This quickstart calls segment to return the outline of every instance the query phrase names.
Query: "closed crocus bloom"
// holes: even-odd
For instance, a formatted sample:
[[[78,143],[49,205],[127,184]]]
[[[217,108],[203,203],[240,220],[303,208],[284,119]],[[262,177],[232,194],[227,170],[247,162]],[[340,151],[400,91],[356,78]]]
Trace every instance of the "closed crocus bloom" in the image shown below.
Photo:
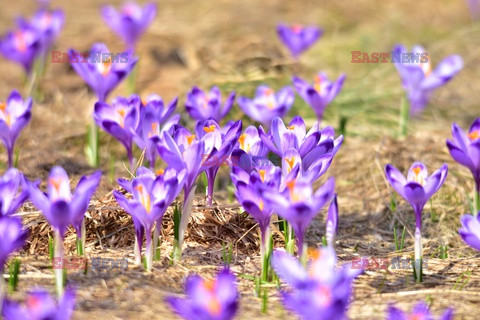
[[[31,116],[32,100],[30,97],[24,101],[18,91],[13,90],[5,103],[0,101],[0,138],[7,149],[8,157],[8,167],[13,167],[13,155],[15,143],[20,133],[30,120]]]
[[[163,131],[172,133],[174,125],[177,125],[180,119],[179,113],[171,117],[170,117],[176,107],[178,100],[177,98],[173,99],[166,107],[162,99],[162,98],[156,95],[151,95],[140,109],[140,119],[138,128],[134,135],[133,139],[140,149],[146,149],[146,156],[149,161],[150,167],[153,171],[155,168],[155,164],[158,154],[157,145],[159,142]]]
[[[204,122],[198,122],[196,126],[196,131],[197,137],[205,142],[205,153],[204,157],[205,161],[202,164],[205,168],[208,183],[207,196],[207,204],[211,205],[213,201],[214,182],[218,171],[220,167],[230,156],[239,138],[242,128],[242,122],[240,120],[231,125],[227,131],[223,134],[219,125],[213,120],[208,120]]]
[[[304,236],[312,220],[330,200],[334,193],[334,187],[335,183],[333,178],[329,178],[325,184],[320,187],[317,191],[313,191],[311,182],[304,179],[295,178],[285,181],[285,189],[278,192],[265,190],[264,196],[268,203],[278,215],[287,220],[292,227],[296,237],[299,256],[302,256],[303,250]]]
[[[303,179],[312,183],[319,179],[327,170],[330,166],[332,162],[334,156],[333,152],[328,152],[320,155],[315,161],[311,162],[303,161],[300,156],[299,152],[293,148],[289,148],[285,153],[282,158],[282,173],[285,178],[292,173],[296,166],[300,167],[299,168],[298,173],[294,175],[297,177],[302,177]]]
[[[346,77],[343,73],[335,82],[330,82],[325,73],[322,72],[316,75],[313,85],[297,77],[293,77],[293,83],[298,94],[309,104],[316,114],[319,121],[323,119],[324,112],[327,107],[339,93],[343,86]]]
[[[0,216],[8,216],[14,214],[23,203],[27,200],[28,196],[28,183],[25,177],[21,172],[14,168],[11,168],[6,171],[6,173],[0,177]]]
[[[17,303],[12,301],[5,301],[3,312],[3,316],[5,320],[43,320],[47,319],[52,320],[67,320],[71,319],[75,305],[75,290],[69,287],[57,304],[54,298],[50,296],[46,290],[41,289],[28,293],[25,303],[25,307],[23,307]]]
[[[386,320],[404,320],[415,319],[424,320],[422,319],[429,320],[433,320],[434,318],[425,302],[418,302],[413,308],[411,312],[407,314],[401,310],[391,305],[388,307]],[[454,314],[453,309],[449,308],[437,319],[442,320],[452,320]]]
[[[464,242],[475,250],[480,251],[480,214],[477,214],[476,217],[470,214],[467,214],[462,216],[460,220],[462,227],[458,231]]]
[[[238,292],[236,284],[236,277],[226,268],[219,272],[216,278],[212,279],[203,279],[197,275],[192,275],[187,278],[185,288],[186,298],[172,297],[167,298],[167,301],[176,314],[187,320],[229,320],[233,319],[237,312],[238,308]]]
[[[341,320],[345,319],[346,313],[352,294],[352,281],[363,271],[360,269],[352,269],[351,265],[347,264],[339,268],[336,267],[337,258],[333,249],[328,247],[312,251],[312,257],[305,269],[300,261],[286,252],[275,250],[273,254],[272,263],[273,268],[280,278],[290,286],[292,290],[282,292],[283,303],[286,308],[298,315],[301,319],[336,320]]]
[[[186,174],[186,169],[178,171],[173,168],[168,168],[162,172],[157,176],[147,168],[142,167],[137,170],[138,176],[131,181],[130,186],[122,180],[119,181],[120,185],[132,192],[133,197],[129,200],[120,192],[114,190],[114,196],[119,205],[129,214],[132,216],[137,234],[143,230],[146,232],[146,252],[147,270],[151,272],[153,258],[152,237],[152,231],[155,223],[160,226],[164,215],[168,207],[178,195],[185,182]],[[141,223],[142,229],[137,225]]]
[[[281,118],[275,117],[272,122],[270,134],[266,134],[263,128],[260,125],[259,132],[260,136],[263,142],[268,149],[282,158],[288,149],[293,148],[297,150],[304,163],[304,165],[308,167],[316,160],[323,155],[329,153],[336,154],[344,140],[342,135],[335,139],[333,128],[329,127],[320,130],[317,122],[307,133],[304,120],[300,116],[296,116],[292,120],[286,127]]]
[[[430,97],[433,91],[450,81],[463,67],[463,61],[461,57],[457,55],[453,55],[449,56],[439,63],[434,70],[430,61],[430,57],[422,46],[414,46],[411,53],[407,53],[407,48],[401,45],[397,45],[393,50],[392,55],[392,59],[399,73],[410,104],[410,114],[413,115],[420,113],[430,101]],[[404,55],[409,55],[409,61],[401,61],[405,59]],[[412,62],[411,55],[415,56]],[[426,59],[428,57],[428,61],[421,61]]]
[[[411,205],[415,213],[416,222],[415,241],[415,260],[419,262],[422,257],[421,231],[422,225],[422,212],[425,204],[440,188],[443,184],[447,176],[448,168],[446,164],[443,165],[429,176],[426,166],[420,162],[414,162],[410,168],[406,179],[396,168],[389,164],[385,167],[385,171],[387,179],[390,184],[395,190],[399,194]],[[419,268],[416,268],[417,281],[421,281],[421,273]]]
[[[22,25],[18,29],[8,32],[0,41],[0,53],[7,59],[15,62],[21,65],[25,70],[27,74],[31,73],[34,62],[41,52],[42,48],[42,35],[37,29],[30,25]]]
[[[231,92],[223,103],[220,90],[217,86],[213,86],[208,93],[203,91],[197,87],[193,87],[191,91],[187,95],[185,106],[187,112],[192,119],[199,121],[213,120],[219,122],[228,114],[234,103],[236,94],[235,92]]]
[[[275,93],[275,91],[267,86],[262,85],[257,88],[255,98],[251,99],[244,97],[238,97],[238,103],[243,112],[252,119],[269,127],[274,117],[282,117],[286,115],[292,106],[295,98],[293,90],[291,87],[286,87]]]
[[[11,217],[1,216],[0,221],[0,274],[3,273],[4,264],[5,264],[10,254],[17,250],[21,249],[25,244],[25,242],[28,236],[28,231],[24,230],[22,223],[20,218],[16,217]],[[4,279],[0,279],[2,281]]]
[[[69,50],[69,55],[72,68],[76,71],[96,94],[99,101],[105,102],[110,92],[131,72],[139,58],[134,57],[131,52],[127,52],[112,55],[104,43],[97,43],[92,46],[89,57],[84,57],[78,52],[72,49]]]
[[[120,10],[116,10],[113,6],[104,6],[101,11],[102,17],[106,24],[119,36],[120,36],[125,43],[128,49],[134,50],[139,39],[156,17],[157,11],[157,5],[154,3],[150,3],[144,6],[143,8],[134,2],[128,2],[123,5]]]
[[[140,115],[140,108],[141,102],[139,96],[133,95],[129,98],[117,97],[110,105],[104,102],[98,102],[95,104],[93,116],[98,126],[122,143],[126,149],[131,168],[133,168],[134,162],[133,154],[132,150],[133,146],[133,137],[139,125]]]
[[[63,10],[51,10],[41,9],[28,21],[23,19],[19,19],[19,25],[22,27],[26,27],[29,25],[38,31],[41,38],[41,53],[45,56],[53,45],[55,41],[58,37],[64,25],[65,17]]]
[[[452,124],[452,132],[453,140],[448,140],[447,138],[446,144],[453,159],[470,170],[473,176],[475,183],[475,208],[476,212],[480,210],[479,196],[480,190],[480,118],[477,118],[472,124],[467,134],[456,124]]]
[[[337,194],[334,194],[334,195],[330,204],[328,211],[326,223],[326,236],[327,244],[329,247],[333,247],[335,238],[337,232],[338,226],[338,211]]]
[[[277,32],[278,36],[282,42],[289,50],[293,57],[293,58],[297,59],[299,56],[301,54],[309,48],[320,38],[324,31],[315,26],[303,26],[298,24],[294,24],[289,26],[284,24],[279,24],[277,27]]]
[[[253,126],[249,126],[245,129],[244,133],[239,136],[238,141],[237,147],[247,153],[253,156],[263,157],[268,153],[268,149],[266,147],[263,143],[261,139],[257,128]]]

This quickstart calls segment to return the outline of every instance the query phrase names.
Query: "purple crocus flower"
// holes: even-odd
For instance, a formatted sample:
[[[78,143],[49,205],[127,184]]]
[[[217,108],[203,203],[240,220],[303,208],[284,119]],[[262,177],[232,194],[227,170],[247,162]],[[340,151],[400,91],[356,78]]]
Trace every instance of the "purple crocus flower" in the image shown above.
[[[25,244],[26,240],[28,236],[28,231],[23,229],[23,226],[20,218],[14,217],[1,216],[0,219],[0,274],[3,274],[3,269],[9,255],[15,251],[22,248]],[[3,277],[1,280],[0,281],[3,281]]]
[[[24,25],[13,31],[9,31],[0,41],[0,53],[7,59],[15,62],[21,65],[25,70],[28,76],[31,73],[34,62],[41,52],[42,48],[42,35],[36,28],[30,25]]]
[[[424,320],[422,319],[429,320],[433,320],[433,317],[426,303],[424,302],[419,302],[413,307],[412,312],[408,314],[408,315],[401,310],[391,305],[388,307],[386,320],[406,320],[412,319]],[[437,319],[442,320],[452,320],[454,315],[453,309],[449,308]]]
[[[40,289],[28,293],[25,307],[20,306],[18,303],[7,300],[5,302],[2,314],[5,320],[38,320],[42,319],[57,320],[67,320],[71,319],[75,305],[75,297],[76,293],[75,290],[69,287],[65,292],[58,304],[55,301],[46,290]]]
[[[278,190],[282,179],[281,171],[279,167],[274,166],[270,161],[259,167],[253,168],[248,172],[240,165],[232,165],[231,177],[236,189],[235,195],[240,205],[255,219],[259,226],[261,232],[262,256],[266,251],[266,247],[268,239],[268,231],[273,210],[263,198],[263,194],[265,190]],[[248,155],[238,151],[235,156],[242,160]]]
[[[27,200],[29,192],[28,191],[29,186],[27,180],[21,172],[14,168],[11,168],[6,171],[6,173],[0,177],[0,192],[1,196],[0,201],[0,216],[8,216],[14,214],[23,203]]]
[[[196,133],[197,137],[205,142],[205,152],[204,159],[206,159],[202,164],[205,168],[208,183],[207,194],[207,205],[212,205],[213,200],[214,184],[217,173],[220,167],[231,154],[239,138],[242,128],[242,122],[240,120],[229,126],[228,130],[223,134],[219,125],[213,120],[208,120],[204,122],[197,122],[196,129]]]
[[[282,173],[285,178],[295,169],[296,166],[300,167],[298,171],[295,175],[295,177],[301,177],[308,181],[312,183],[319,179],[327,170],[330,166],[332,162],[334,156],[333,152],[327,152],[323,154],[319,155],[318,159],[315,159],[313,162],[309,161],[303,161],[300,156],[299,152],[293,148],[289,148],[284,154],[282,158]]]
[[[27,124],[30,120],[31,116],[32,100],[30,97],[24,101],[18,91],[14,90],[11,93],[6,102],[0,102],[0,138],[7,149],[8,157],[8,166],[10,169],[13,165],[13,155],[15,142],[21,131]]]
[[[480,214],[477,214],[476,217],[470,214],[466,214],[461,217],[460,222],[461,220],[462,227],[458,231],[464,242],[475,250],[480,251]]]
[[[119,55],[112,56],[112,55],[104,43],[97,43],[92,46],[89,57],[84,57],[79,53],[71,48],[69,52],[70,61],[73,68],[83,79],[96,94],[99,101],[104,103],[109,94],[132,70],[139,59],[135,57],[130,52],[126,52]],[[127,58],[122,60],[122,56]]]
[[[119,36],[120,36],[125,43],[128,49],[133,51],[134,50],[139,39],[156,17],[157,11],[157,5],[154,3],[149,3],[142,8],[137,4],[133,2],[129,2],[124,4],[118,12],[113,6],[104,6],[101,11],[102,17],[107,25]]]
[[[206,280],[197,275],[189,276],[186,281],[185,289],[187,298],[169,297],[166,300],[175,313],[184,319],[189,320],[202,320],[206,319],[215,320],[229,320],[233,319],[237,312],[238,308],[238,299],[239,295],[236,285],[236,278],[227,267],[219,272],[216,278],[211,280]]]
[[[251,99],[244,97],[238,97],[238,103],[243,112],[252,119],[265,125],[269,126],[274,117],[282,117],[286,115],[292,106],[295,98],[293,90],[291,87],[285,87],[276,93],[274,90],[264,85],[260,85],[256,91],[255,98]]]
[[[427,53],[423,47],[419,46],[414,46],[410,54],[419,58],[414,63],[410,58],[408,62],[401,61],[408,55],[407,48],[402,45],[398,45],[394,47],[392,54],[392,59],[400,75],[404,89],[406,90],[410,104],[410,114],[415,115],[421,112],[429,102],[432,92],[452,79],[463,67],[463,61],[461,57],[457,55],[453,55],[449,56],[439,63],[437,67],[432,71],[429,55],[427,55],[428,61],[422,62],[422,55]]]
[[[396,168],[389,164],[385,168],[387,180],[397,193],[401,195],[404,199],[410,203],[415,213],[416,220],[415,243],[415,260],[419,262],[422,257],[421,232],[422,224],[422,212],[425,204],[440,188],[443,184],[447,176],[448,168],[446,164],[443,165],[429,176],[426,166],[420,162],[414,162],[408,172],[406,179]],[[420,268],[417,271],[417,280],[421,279]]]
[[[220,90],[217,86],[213,86],[208,94],[197,87],[193,87],[187,95],[187,98],[185,104],[186,110],[192,119],[199,121],[213,120],[219,123],[228,113],[234,104],[236,93],[231,91],[222,107],[222,98]]]
[[[327,245],[333,248],[336,232],[337,234],[338,226],[338,211],[337,194],[334,194],[328,210],[326,225],[326,235]]]
[[[55,41],[58,37],[64,24],[65,18],[64,12],[61,10],[54,10],[40,9],[28,22],[22,18],[18,20],[19,27],[26,27],[31,26],[39,32],[41,39],[41,46],[40,51],[44,58],[45,58]]]
[[[259,157],[264,157],[268,153],[268,149],[266,147],[263,143],[261,139],[257,128],[253,126],[249,126],[245,129],[244,133],[239,136],[238,141],[237,148],[242,150],[248,154]]]
[[[100,101],[95,104],[93,117],[98,126],[110,134],[125,146],[131,169],[134,165],[133,151],[132,153],[134,135],[139,125],[141,100],[138,96],[133,95],[128,98],[118,97],[114,99],[111,105]]]
[[[279,24],[277,27],[277,32],[278,36],[285,46],[288,48],[294,59],[298,59],[299,55],[308,49],[320,38],[324,31],[316,26],[303,26],[298,24],[294,24],[290,26],[283,24]]]
[[[480,209],[479,197],[480,191],[480,118],[477,118],[472,124],[467,134],[455,123],[452,126],[452,131],[453,141],[447,139],[446,144],[453,159],[470,170],[473,176],[475,183],[475,210],[477,213]]]
[[[319,122],[323,119],[324,112],[326,108],[339,93],[343,86],[346,77],[344,73],[334,82],[330,82],[325,73],[321,72],[316,75],[313,86],[307,82],[295,76],[292,81],[298,94],[304,99],[306,103],[310,105],[316,114]]]
[[[137,131],[134,135],[133,139],[140,149],[146,150],[146,156],[149,161],[150,169],[154,170],[157,156],[158,156],[157,144],[159,143],[162,131],[172,132],[173,126],[178,124],[180,117],[179,113],[171,117],[170,117],[177,105],[178,99],[176,98],[171,101],[167,106],[165,106],[162,98],[157,95],[151,95],[140,109],[140,119]]]
[[[292,291],[283,291],[282,295],[284,306],[296,314],[302,319],[337,320],[344,320],[352,293],[352,281],[364,270],[358,269],[352,269],[351,264],[347,264],[337,269],[336,264],[336,256],[333,248],[326,247],[314,251],[306,269],[303,266],[299,260],[287,253],[277,250],[273,252],[272,265],[278,276],[292,288]]]
[[[166,210],[180,192],[185,182],[186,173],[186,169],[178,171],[173,168],[168,168],[162,173],[157,176],[147,168],[142,167],[137,170],[138,176],[132,180],[130,188],[125,181],[121,180],[119,182],[124,188],[132,192],[133,198],[128,200],[121,192],[114,191],[114,195],[119,205],[128,213],[133,217],[134,224],[137,224],[136,229],[138,233],[138,224],[141,224],[146,233],[146,250],[147,270],[152,271],[153,249],[151,245],[153,227],[156,222],[159,227]]]
[[[89,176],[83,176],[79,181],[73,194],[71,194],[69,177],[63,168],[57,166],[52,169],[49,176],[47,184],[47,194],[43,193],[34,183],[30,184],[30,199],[36,207],[40,209],[53,228],[57,230],[63,238],[68,225],[72,224],[80,238],[82,237],[81,226],[86,211],[87,211],[89,202],[100,182],[101,176],[101,171],[98,171]]]
[[[278,192],[266,190],[264,196],[268,202],[268,204],[278,215],[287,220],[292,227],[297,241],[298,253],[301,257],[303,252],[304,236],[306,231],[312,220],[332,197],[334,193],[334,180],[331,176],[324,185],[319,188],[316,192],[313,192],[311,181],[304,179],[299,179],[295,178],[285,181],[285,189]]]
[[[260,136],[263,142],[268,149],[282,158],[289,148],[293,148],[297,150],[306,168],[310,167],[313,163],[322,156],[328,153],[335,155],[338,151],[343,141],[342,135],[335,139],[333,128],[327,127],[321,130],[319,128],[318,121],[307,133],[304,120],[301,117],[297,116],[292,119],[287,128],[280,117],[275,117],[272,122],[270,134],[266,134],[263,128],[260,125],[259,132]]]

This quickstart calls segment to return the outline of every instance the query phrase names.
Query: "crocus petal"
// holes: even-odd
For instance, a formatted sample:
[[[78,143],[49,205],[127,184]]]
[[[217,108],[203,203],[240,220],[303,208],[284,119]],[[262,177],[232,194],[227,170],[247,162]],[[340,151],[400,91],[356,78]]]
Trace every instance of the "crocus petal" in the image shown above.
[[[273,268],[280,278],[290,285],[291,285],[297,288],[301,287],[307,283],[309,279],[307,272],[297,259],[284,251],[274,250],[272,258],[272,266]]]

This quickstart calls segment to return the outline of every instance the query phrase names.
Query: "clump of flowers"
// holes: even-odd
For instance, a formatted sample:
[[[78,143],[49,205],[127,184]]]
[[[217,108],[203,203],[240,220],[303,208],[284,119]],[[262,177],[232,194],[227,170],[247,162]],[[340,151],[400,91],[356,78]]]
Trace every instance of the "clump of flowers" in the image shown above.
[[[434,319],[426,303],[421,301],[419,302],[413,307],[411,312],[407,314],[398,308],[391,304],[388,308],[386,320],[396,320],[419,319]],[[454,314],[453,309],[449,308],[437,319],[442,320],[452,320]]]
[[[222,96],[220,90],[216,85],[212,87],[209,92],[205,92],[199,88],[195,86],[191,90],[187,95],[185,106],[187,112],[192,119],[199,121],[213,120],[218,123],[226,116],[231,109],[235,101],[236,93],[231,91],[222,106]]]

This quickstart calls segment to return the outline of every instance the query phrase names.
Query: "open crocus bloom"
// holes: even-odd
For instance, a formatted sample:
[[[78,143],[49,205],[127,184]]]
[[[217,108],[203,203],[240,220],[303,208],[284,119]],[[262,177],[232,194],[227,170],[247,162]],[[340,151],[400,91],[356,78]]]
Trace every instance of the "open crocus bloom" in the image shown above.
[[[346,77],[344,73],[334,82],[330,82],[325,73],[321,72],[315,77],[314,84],[312,85],[305,81],[297,77],[293,77],[293,83],[297,92],[312,108],[316,114],[319,120],[323,119],[323,115],[326,108],[338,94],[342,88]]]
[[[69,177],[63,168],[57,166],[52,169],[49,176],[47,184],[47,194],[44,194],[35,184],[31,183],[29,189],[30,195],[30,199],[37,208],[40,209],[53,228],[57,230],[63,238],[68,225],[72,224],[76,230],[79,237],[82,237],[81,230],[81,225],[90,200],[100,182],[101,176],[101,171],[98,171],[89,176],[82,177],[78,183],[74,193],[71,194]]]
[[[192,119],[199,121],[213,120],[219,122],[225,117],[233,106],[236,94],[235,92],[231,92],[222,106],[222,96],[220,90],[217,86],[213,86],[208,93],[197,87],[193,87],[191,91],[187,95],[185,106],[186,110]]]
[[[300,156],[299,152],[293,148],[289,148],[285,153],[282,158],[282,173],[284,177],[286,177],[291,174],[294,170],[297,165],[299,168],[298,173],[294,176],[301,177],[308,181],[314,182],[320,178],[327,170],[330,166],[332,162],[334,156],[333,152],[329,152],[319,155],[318,159],[313,162],[308,161],[303,161]]]
[[[408,315],[401,310],[390,304],[388,308],[386,320],[429,320],[433,320],[433,317],[426,303],[424,302],[419,302],[413,307],[412,311]],[[437,319],[442,320],[453,320],[453,309],[449,308]]]
[[[276,93],[272,88],[262,85],[256,89],[255,99],[251,99],[244,97],[239,97],[238,103],[243,112],[252,119],[263,124],[264,125],[269,126],[275,116],[282,117],[288,113],[293,104],[295,96],[292,87],[285,87]]]
[[[5,301],[2,314],[5,320],[38,320],[42,319],[61,320],[67,320],[71,319],[75,305],[75,290],[69,287],[68,287],[57,305],[55,301],[46,290],[39,289],[27,294],[27,297],[24,308],[17,303],[9,300]]]
[[[42,35],[37,29],[30,25],[22,25],[16,30],[8,32],[0,41],[0,52],[5,58],[15,62],[23,66],[27,74],[30,74],[35,60],[41,52],[42,48]]]
[[[470,214],[466,214],[461,217],[461,221],[462,227],[458,231],[464,242],[475,250],[480,251],[480,213],[476,217]]]
[[[178,315],[187,320],[198,319],[223,320],[228,320],[233,319],[238,309],[238,293],[236,285],[236,277],[226,268],[219,272],[216,278],[211,280],[202,279],[200,276],[196,275],[189,276],[186,281],[185,289],[187,298],[171,297],[167,298],[167,301],[171,307]]]
[[[280,23],[277,27],[277,34],[282,42],[288,49],[294,58],[297,59],[301,53],[302,53],[312,46],[321,36],[323,34],[323,30],[315,26],[304,26],[296,24],[289,26]]]
[[[22,173],[14,168],[12,168],[7,170],[5,174],[0,177],[0,216],[6,216],[14,214],[18,209],[26,200],[28,197],[28,183],[26,179]]]
[[[102,17],[107,25],[116,33],[120,36],[130,50],[134,49],[139,39],[153,21],[157,13],[157,5],[154,3],[149,3],[142,8],[137,4],[133,2],[129,2],[124,4],[118,12],[113,6],[104,6],[101,11]]]
[[[305,179],[292,178],[291,180],[286,179],[285,183],[285,188],[279,192],[272,190],[266,190],[263,195],[267,201],[269,206],[280,216],[288,221],[292,227],[296,237],[299,256],[302,256],[303,250],[304,236],[312,220],[332,197],[334,193],[334,187],[335,183],[333,178],[329,178],[326,183],[319,188],[315,193],[313,191],[311,182]]]
[[[138,127],[140,118],[139,115],[141,102],[139,96],[133,95],[129,98],[117,97],[112,103],[111,105],[100,101],[95,104],[93,116],[95,121],[99,127],[110,134],[120,142],[123,144],[127,152],[131,167],[133,167],[133,160],[132,146],[134,134]]]
[[[293,290],[282,292],[284,306],[302,319],[341,320],[345,319],[347,309],[352,293],[352,281],[364,270],[358,269],[352,269],[349,264],[343,266],[337,269],[336,264],[336,256],[333,249],[328,247],[314,251],[306,269],[302,265],[299,260],[285,252],[277,250],[273,252],[272,265],[275,271],[281,279],[289,285]]]
[[[386,177],[390,184],[413,208],[416,216],[416,225],[419,230],[421,230],[422,212],[424,206],[429,199],[438,191],[445,181],[448,171],[447,165],[443,164],[440,169],[437,170],[429,176],[426,166],[420,162],[413,163],[408,172],[407,178],[404,177],[396,168],[389,164],[385,168]]]
[[[15,251],[23,247],[28,236],[28,231],[23,229],[23,226],[20,218],[16,217],[11,217],[1,216],[0,219],[0,274],[2,274],[4,266],[7,260],[9,255]],[[3,279],[0,280],[4,281]]]
[[[394,47],[392,54],[395,65],[400,75],[404,89],[406,90],[410,104],[410,114],[413,115],[420,113],[430,101],[430,97],[433,91],[450,81],[463,67],[463,61],[461,57],[457,55],[453,55],[449,56],[439,63],[435,69],[431,68],[430,55],[427,62],[421,62],[421,55],[418,60],[406,62],[402,61],[404,53],[408,55],[407,48],[402,45],[398,45]],[[424,48],[418,45],[413,47],[411,54],[417,54],[419,55],[427,53]]]
[[[139,59],[134,57],[131,52],[126,52],[127,56],[127,61],[122,61],[119,55],[112,56],[105,44],[101,43],[97,43],[92,46],[89,57],[83,57],[80,53],[70,48],[69,55],[72,67],[97,95],[99,101],[104,102],[109,94],[132,70]]]
[[[156,95],[151,95],[140,109],[140,119],[138,128],[133,137],[134,142],[142,149],[146,149],[146,156],[149,161],[151,169],[154,171],[156,159],[158,154],[157,145],[159,142],[163,131],[169,132],[173,132],[173,126],[178,124],[180,117],[179,113],[171,117],[170,116],[176,108],[178,100],[177,98],[174,99],[165,107],[162,98]]]
[[[477,193],[480,192],[480,118],[477,118],[472,124],[467,134],[456,124],[452,124],[452,132],[453,140],[448,140],[447,138],[446,144],[453,159],[470,170],[474,179]]]
[[[304,166],[308,167],[320,157],[328,153],[336,154],[344,140],[342,135],[335,139],[333,128],[329,127],[320,130],[317,122],[307,133],[304,120],[299,116],[295,116],[287,127],[286,127],[281,118],[275,117],[272,122],[270,134],[266,134],[263,128],[260,126],[259,131],[260,137],[265,145],[269,150],[283,158],[288,149],[293,148],[297,150],[303,162]]]
[[[0,101],[0,137],[7,150],[8,155],[9,167],[13,167],[13,152],[15,143],[20,133],[30,120],[31,118],[32,99],[30,97],[24,101],[18,91],[13,90],[5,103]]]

